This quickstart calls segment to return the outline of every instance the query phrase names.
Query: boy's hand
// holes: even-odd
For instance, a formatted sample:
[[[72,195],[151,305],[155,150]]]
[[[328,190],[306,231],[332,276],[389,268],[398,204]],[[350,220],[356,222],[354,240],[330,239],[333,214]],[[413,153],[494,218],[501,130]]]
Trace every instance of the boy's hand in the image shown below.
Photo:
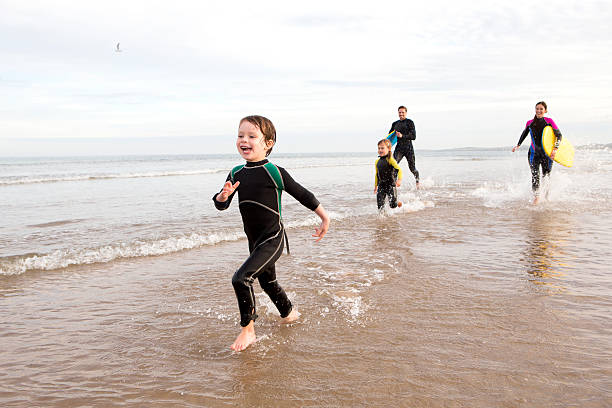
[[[400,187],[401,185],[401,180],[397,180],[396,183],[396,187]]]
[[[378,187],[376,185],[374,188],[374,193],[378,193],[377,192]]]
[[[318,238],[314,241],[316,242],[320,241],[325,235],[329,228],[329,219],[323,219],[321,223],[319,227],[320,228],[314,228],[316,233],[311,236],[316,237]]]
[[[402,133],[401,133],[398,131],[396,131],[396,135],[398,138],[402,138],[403,137]]]
[[[241,183],[238,181],[232,185],[231,181],[227,181],[224,185],[222,190],[218,195],[217,193],[216,200],[219,202],[223,202],[227,201],[228,197],[234,192],[239,185]]]
[[[329,228],[330,221],[329,217],[321,204],[315,209],[315,213],[321,218],[321,223],[319,227],[314,229],[316,233],[311,236],[318,238],[314,241],[316,242],[320,241],[325,235]]]

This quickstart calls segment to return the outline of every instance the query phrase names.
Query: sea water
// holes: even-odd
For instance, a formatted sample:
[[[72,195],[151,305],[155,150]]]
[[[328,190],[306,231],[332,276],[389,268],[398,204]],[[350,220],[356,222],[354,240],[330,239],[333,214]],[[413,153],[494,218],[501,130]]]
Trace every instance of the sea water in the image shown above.
[[[227,211],[217,211],[211,201],[232,167],[242,162],[238,155],[130,156],[122,157],[0,158],[0,337],[0,403],[4,406],[418,406],[605,406],[611,404],[612,344],[612,279],[609,273],[612,256],[612,152],[606,147],[578,148],[573,169],[555,165],[534,207],[526,151],[511,153],[509,148],[417,151],[416,164],[422,176],[419,191],[405,161],[401,163],[404,175],[398,195],[404,206],[378,213],[374,191],[374,153],[284,154],[275,151],[270,158],[316,195],[331,216],[331,228],[323,241],[314,244],[312,236],[319,219],[287,194],[283,194],[283,214],[292,252],[277,261],[277,276],[303,317],[293,327],[278,327],[276,309],[255,283],[259,318],[256,325],[259,341],[240,355],[228,349],[239,330],[237,306],[230,279],[248,253],[236,200]]]

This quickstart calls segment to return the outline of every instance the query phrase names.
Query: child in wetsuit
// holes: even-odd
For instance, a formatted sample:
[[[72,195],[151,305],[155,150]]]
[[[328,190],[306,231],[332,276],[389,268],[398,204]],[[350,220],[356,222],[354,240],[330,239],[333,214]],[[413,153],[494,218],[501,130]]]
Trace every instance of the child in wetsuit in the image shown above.
[[[281,191],[285,190],[303,205],[312,210],[321,218],[321,223],[313,235],[317,242],[323,238],[329,227],[329,217],[314,195],[292,179],[285,169],[274,165],[265,158],[271,153],[276,140],[276,131],[271,121],[261,116],[247,116],[240,121],[236,145],[240,155],[246,160],[246,164],[238,166],[231,170],[221,191],[213,197],[216,208],[222,210],[228,208],[235,192],[238,192],[239,207],[248,241],[250,256],[233,275],[232,282],[239,305],[241,332],[231,346],[231,350],[242,351],[255,341],[254,321],[257,317],[253,287],[254,280],[258,279],[261,287],[271,299],[279,311],[283,324],[295,321],[299,316],[276,278],[275,263],[282,253],[286,235],[281,216]]]
[[[375,163],[375,183],[374,192],[377,193],[377,204],[379,211],[384,207],[385,201],[388,197],[390,208],[401,207],[402,203],[397,201],[397,192],[396,187],[401,186],[402,171],[396,160],[392,157],[391,152],[392,147],[391,142],[387,139],[383,139],[378,142],[378,153],[379,157]]]
[[[561,133],[554,121],[550,118],[544,116],[547,111],[547,105],[543,100],[535,105],[535,115],[533,119],[528,121],[521,135],[517,144],[511,151],[515,152],[529,133],[531,136],[531,144],[528,153],[528,159],[531,171],[532,179],[532,188],[534,195],[534,204],[537,204],[539,200],[540,174],[540,166],[542,170],[542,177],[548,176],[552,169],[553,160],[562,137]],[[551,126],[555,135],[556,142],[549,158],[545,152],[542,143],[542,137],[543,131],[546,126]]]

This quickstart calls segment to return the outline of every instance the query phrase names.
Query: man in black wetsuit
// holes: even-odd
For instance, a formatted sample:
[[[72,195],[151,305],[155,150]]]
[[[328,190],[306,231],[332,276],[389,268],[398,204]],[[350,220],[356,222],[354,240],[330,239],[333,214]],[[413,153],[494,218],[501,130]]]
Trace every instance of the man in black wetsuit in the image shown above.
[[[397,145],[393,155],[398,165],[405,156],[407,160],[410,170],[413,174],[416,181],[416,187],[419,188],[419,173],[415,166],[415,158],[412,140],[416,140],[416,132],[414,122],[406,117],[407,110],[405,106],[400,106],[398,109],[399,120],[395,121],[391,126],[389,133],[395,130],[397,137]]]

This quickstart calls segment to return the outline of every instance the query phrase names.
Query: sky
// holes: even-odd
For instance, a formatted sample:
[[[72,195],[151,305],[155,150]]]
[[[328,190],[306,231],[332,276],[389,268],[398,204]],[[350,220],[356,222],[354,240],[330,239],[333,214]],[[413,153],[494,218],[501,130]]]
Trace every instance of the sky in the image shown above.
[[[533,117],[535,103],[541,100],[548,102],[548,114],[575,145],[612,142],[612,52],[612,1],[436,1],[310,1],[301,3],[281,1],[72,1],[0,0],[0,156],[32,156],[49,155],[234,153],[239,119],[255,113],[273,120],[278,136],[275,152],[376,152],[376,142],[386,135],[400,105],[405,105],[417,131],[416,149],[514,146],[527,120]]]

